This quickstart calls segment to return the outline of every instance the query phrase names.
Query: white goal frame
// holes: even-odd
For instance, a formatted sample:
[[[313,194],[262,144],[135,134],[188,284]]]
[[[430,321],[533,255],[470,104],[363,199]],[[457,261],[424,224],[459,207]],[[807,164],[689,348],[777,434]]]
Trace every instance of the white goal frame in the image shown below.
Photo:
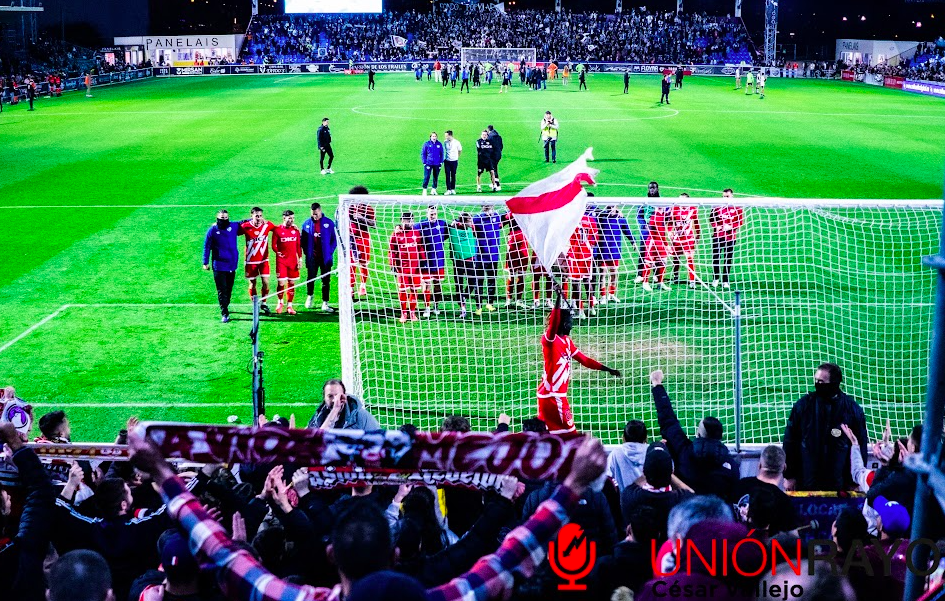
[[[340,195],[337,216],[339,243],[339,316],[342,368],[342,375],[350,393],[363,397],[369,410],[372,404],[370,390],[366,393],[362,372],[356,318],[357,307],[348,275],[351,268],[349,255],[350,207],[355,204],[368,203],[376,207],[379,215],[384,211],[394,211],[395,206],[413,210],[418,219],[423,216],[421,208],[433,203],[440,207],[442,219],[450,219],[442,212],[450,212],[450,207],[477,207],[489,203],[501,212],[509,196],[494,194],[480,194],[433,198],[419,195]],[[708,224],[702,213],[708,214],[711,207],[735,205],[747,209],[754,208],[796,210],[807,210],[841,223],[848,217],[829,213],[835,209],[897,209],[935,212],[935,222],[941,230],[943,201],[938,199],[845,199],[717,198],[686,198],[683,203],[699,207],[704,236],[708,236]],[[612,202],[627,207],[669,207],[680,204],[680,198],[610,197],[598,196],[589,200],[600,207]],[[378,228],[372,231],[372,269],[390,269],[380,262],[380,248],[385,249],[394,224],[378,220]],[[729,295],[724,298],[706,287],[706,291],[718,298],[718,308],[734,319],[742,316]],[[741,367],[735,365],[735,353],[733,348],[732,368],[735,387],[740,387]],[[934,306],[934,298],[928,298],[928,303],[923,300],[914,306],[924,308]],[[921,373],[915,373],[916,385],[925,388],[925,380]],[[917,346],[915,352],[919,355],[927,355],[930,349]],[[732,389],[732,399],[740,398],[741,390]],[[758,439],[744,441],[736,439],[735,443],[758,443]],[[858,266],[839,264],[840,271]],[[753,410],[760,413],[765,409],[759,405],[753,405]],[[611,424],[614,430],[619,431],[625,424]],[[632,228],[636,220],[626,212]],[[536,375],[542,367],[536,364],[532,370]],[[816,365],[803,365],[812,373]],[[883,303],[864,302],[859,304],[871,306]],[[928,269],[928,278],[934,279],[934,272]],[[806,390],[798,389],[794,400]],[[921,256],[915,256],[915,262],[921,263]],[[884,224],[886,220],[878,219],[875,223]],[[728,437],[737,430],[727,430]],[[798,340],[796,344],[805,344],[805,340]],[[386,424],[394,428],[399,424]],[[705,267],[704,259],[699,266]],[[833,357],[824,357],[825,362]]]
[[[494,63],[498,60],[505,64],[511,62],[518,65],[524,55],[526,65],[535,65],[537,61],[537,52],[535,48],[501,48],[479,47],[462,47],[460,50],[460,60],[461,64],[470,64],[474,62],[487,62]],[[470,56],[478,53],[482,53],[478,56]]]

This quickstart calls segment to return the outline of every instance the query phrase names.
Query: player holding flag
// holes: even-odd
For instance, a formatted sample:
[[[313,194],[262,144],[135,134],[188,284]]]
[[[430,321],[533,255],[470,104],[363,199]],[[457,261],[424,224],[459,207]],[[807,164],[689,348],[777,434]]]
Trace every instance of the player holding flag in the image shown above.
[[[423,240],[419,232],[414,229],[413,213],[403,212],[401,224],[395,227],[389,246],[389,259],[396,276],[401,309],[400,323],[405,323],[408,319],[408,312],[410,321],[419,321],[416,314],[417,304],[417,295],[422,291],[421,270],[421,264],[425,257],[423,247]]]
[[[287,306],[286,312],[290,315],[296,315],[293,305],[296,284],[300,278],[299,271],[299,260],[302,254],[300,239],[302,234],[294,224],[294,212],[286,209],[283,213],[283,224],[274,228],[273,243],[273,249],[276,253],[277,281],[277,294],[278,300],[276,313],[281,314],[283,310],[283,296]]]
[[[587,161],[592,160],[592,149],[587,149],[578,159],[564,169],[527,187],[506,203],[536,255],[536,261],[550,278],[551,269],[559,257],[568,250],[570,236],[585,222],[588,195],[582,184],[593,184],[598,170],[588,167]],[[572,320],[570,311],[562,311],[562,290],[558,287],[557,300],[549,316],[548,325],[542,339],[544,369],[537,393],[540,417],[552,433],[574,432],[575,428],[567,398],[572,358],[589,368],[606,371],[617,378],[621,373],[583,355],[576,347],[570,337]]]
[[[698,210],[696,206],[687,206],[677,205],[672,208],[670,218],[672,237],[672,253],[674,257],[685,257],[687,267],[689,288],[696,288],[696,274],[694,262],[694,251],[701,232],[698,216]],[[688,198],[689,194],[683,193],[680,198]]]
[[[572,319],[569,311],[561,311],[562,294],[558,293],[555,305],[549,316],[546,330],[541,340],[543,357],[543,372],[537,393],[539,407],[538,412],[539,418],[544,420],[550,434],[557,434],[576,431],[572,413],[567,397],[571,374],[572,358],[589,369],[604,371],[617,378],[621,378],[621,372],[606,366],[585,355],[579,350],[570,337],[572,326]]]
[[[240,224],[240,235],[246,236],[245,262],[245,274],[249,284],[249,295],[251,299],[257,296],[256,278],[261,279],[261,295],[264,299],[269,293],[270,266],[269,261],[269,237],[276,227],[273,223],[263,219],[263,209],[259,207],[252,207],[251,212],[251,219]],[[268,316],[271,312],[264,300],[259,308]]]

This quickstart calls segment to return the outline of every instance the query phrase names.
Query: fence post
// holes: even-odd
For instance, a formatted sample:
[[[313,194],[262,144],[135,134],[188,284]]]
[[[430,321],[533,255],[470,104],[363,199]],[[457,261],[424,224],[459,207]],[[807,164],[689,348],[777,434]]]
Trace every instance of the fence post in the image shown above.
[[[910,468],[918,473],[913,513],[911,540],[924,538],[929,509],[942,509],[929,507],[935,503],[939,503],[944,491],[930,483],[930,479],[941,482],[941,454],[943,413],[945,413],[945,229],[943,229],[939,254],[923,257],[923,264],[937,270],[936,299],[931,344],[926,406],[921,445],[921,459],[906,463]],[[917,599],[924,591],[926,578],[909,569],[906,573],[904,600],[911,601]],[[929,548],[925,545],[914,545],[911,564],[918,569],[924,569],[929,559]],[[943,212],[943,225],[945,225],[945,212]]]
[[[734,331],[734,372],[735,416],[735,449],[737,454],[741,451],[742,435],[741,429],[742,425],[741,404],[742,406],[742,368],[741,345],[741,291],[735,290],[735,300],[733,313]]]
[[[250,334],[252,345],[252,392],[253,426],[257,424],[259,416],[265,413],[265,395],[263,383],[263,375],[262,366],[264,353],[259,350],[259,343],[260,313],[261,301],[259,295],[253,295],[252,327]]]

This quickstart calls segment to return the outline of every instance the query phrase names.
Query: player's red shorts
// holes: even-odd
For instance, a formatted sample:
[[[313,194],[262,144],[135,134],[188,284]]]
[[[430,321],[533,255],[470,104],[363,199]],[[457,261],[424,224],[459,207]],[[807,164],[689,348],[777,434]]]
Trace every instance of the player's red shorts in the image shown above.
[[[592,274],[593,261],[590,259],[585,260],[581,259],[573,259],[569,258],[567,262],[569,277],[573,280],[584,280],[589,278]]]
[[[646,263],[651,264],[662,261],[668,257],[669,253],[665,244],[661,241],[656,241],[652,236],[647,242],[644,259]]]
[[[445,269],[427,269],[423,270],[422,276],[422,280],[426,282],[436,280],[441,280],[445,279]]]
[[[288,279],[292,280],[300,278],[299,264],[297,263],[293,265],[281,263],[277,261],[277,279]]]
[[[604,260],[600,261],[601,267],[614,268],[618,268],[621,260]]]
[[[689,255],[693,253],[695,249],[696,241],[694,237],[688,237],[684,238],[678,238],[674,241],[673,248],[673,254],[677,256],[680,255]]]
[[[396,277],[398,288],[401,289],[420,288],[422,285],[422,277],[418,270],[407,270],[405,271],[398,272]]]
[[[270,274],[270,266],[268,261],[256,264],[245,264],[245,277],[248,279],[253,279],[259,277],[268,277]]]
[[[352,263],[366,264],[370,261],[371,249],[371,244],[370,237],[366,236],[357,236],[353,238],[352,253]]]
[[[566,397],[538,398],[538,415],[541,420],[545,422],[549,433],[557,433],[572,432],[576,431],[573,419],[573,415]]]

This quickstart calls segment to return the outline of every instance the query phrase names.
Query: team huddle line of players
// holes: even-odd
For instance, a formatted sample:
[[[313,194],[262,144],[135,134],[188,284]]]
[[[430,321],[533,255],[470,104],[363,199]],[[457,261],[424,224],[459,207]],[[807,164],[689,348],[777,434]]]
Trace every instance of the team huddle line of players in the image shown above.
[[[624,256],[623,238],[638,255],[636,283],[653,292],[653,282],[662,290],[671,289],[665,280],[667,268],[675,262],[674,281],[678,281],[680,264],[685,261],[690,288],[697,288],[695,249],[702,232],[697,207],[683,203],[670,207],[640,206],[637,211],[638,236],[616,205],[589,206],[550,275],[536,259],[512,213],[498,213],[491,204],[483,205],[481,213],[460,212],[449,222],[440,218],[440,209],[435,205],[427,206],[426,217],[416,222],[413,212],[403,212],[388,242],[388,260],[396,278],[401,323],[417,320],[422,294],[424,319],[441,313],[445,299],[443,284],[446,277],[446,244],[449,240],[453,277],[461,318],[496,311],[502,230],[508,227],[505,262],[507,306],[525,309],[526,274],[532,272],[532,308],[550,307],[554,280],[561,279],[564,298],[569,299],[576,317],[596,316],[598,306],[621,301],[617,295],[619,266]],[[712,238],[713,287],[729,288],[736,237],[745,220],[742,208],[734,206],[713,206],[708,217]],[[373,206],[358,203],[350,208],[351,234],[350,238],[351,284],[356,299],[366,296],[371,252],[371,229],[378,227]],[[658,183],[650,182],[648,197],[659,197]],[[722,197],[732,198],[732,191],[727,188]]]

